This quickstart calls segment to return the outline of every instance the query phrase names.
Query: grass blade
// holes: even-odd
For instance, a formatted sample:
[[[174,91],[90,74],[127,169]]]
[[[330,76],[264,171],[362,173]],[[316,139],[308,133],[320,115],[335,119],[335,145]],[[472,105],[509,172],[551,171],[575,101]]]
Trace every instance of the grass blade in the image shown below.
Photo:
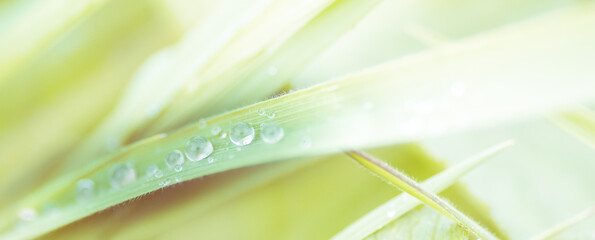
[[[595,148],[595,112],[586,107],[580,106],[575,106],[564,112],[550,117],[550,119],[560,127],[579,139],[591,147]]]
[[[470,232],[482,239],[497,239],[495,236],[452,206],[433,193],[428,191],[423,187],[407,176],[403,173],[387,165],[386,163],[364,153],[359,151],[350,151],[346,153],[359,163],[393,185],[414,197],[418,199],[422,202],[438,211],[461,225]]]
[[[363,239],[417,206],[420,202],[412,197],[408,194],[404,193],[397,196],[378,207],[359,219],[333,237],[333,239]],[[467,173],[496,154],[514,144],[513,140],[509,140],[491,147],[471,157],[456,165],[451,167],[421,183],[421,186],[431,192],[440,192],[456,182],[460,178]]]
[[[543,240],[550,239],[561,233],[571,227],[579,223],[583,220],[595,215],[595,206],[593,206],[583,211],[569,219],[566,220],[546,231],[530,239],[535,240]]]

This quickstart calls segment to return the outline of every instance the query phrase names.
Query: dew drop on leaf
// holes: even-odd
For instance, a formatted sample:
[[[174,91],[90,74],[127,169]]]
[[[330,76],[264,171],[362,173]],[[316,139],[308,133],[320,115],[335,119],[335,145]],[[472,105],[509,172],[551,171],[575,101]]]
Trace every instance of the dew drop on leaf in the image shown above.
[[[253,140],[255,136],[255,131],[253,127],[247,123],[243,122],[239,122],[234,125],[231,129],[229,136],[231,142],[236,145],[240,146],[244,146],[250,144]]]
[[[38,215],[37,211],[35,209],[31,208],[26,208],[19,211],[19,218],[24,221],[32,221],[36,219]]]
[[[267,114],[267,118],[271,119],[275,118],[276,114],[274,112],[270,112]]]
[[[185,151],[184,149],[185,154],[191,162],[192,161],[199,161],[209,156],[213,151],[213,146],[211,142],[205,138],[200,136],[195,136],[187,141],[185,145]]]
[[[175,171],[177,172],[181,172],[183,169],[184,168],[180,165],[176,165],[174,168]]]
[[[165,162],[168,167],[175,167],[184,163],[184,157],[181,151],[177,150],[175,150],[166,155],[166,156],[164,159]]]
[[[117,188],[115,189],[121,188],[136,181],[136,172],[132,165],[133,164],[127,163],[128,164],[117,163],[110,168],[109,173],[109,180],[112,187]]]
[[[92,199],[95,195],[95,182],[89,179],[81,179],[76,183],[75,188],[75,192],[76,200],[80,202],[88,201]]]
[[[156,164],[152,164],[147,167],[146,174],[148,178],[154,177],[159,178],[163,175],[162,171],[160,170]]]
[[[211,134],[214,135],[218,135],[221,131],[221,127],[217,126],[215,126],[211,128]]]
[[[198,125],[200,128],[205,128],[207,125],[207,121],[204,119],[200,119]]]
[[[261,131],[260,135],[262,139],[265,143],[272,144],[279,142],[284,136],[284,130],[276,123],[264,123],[260,125]]]

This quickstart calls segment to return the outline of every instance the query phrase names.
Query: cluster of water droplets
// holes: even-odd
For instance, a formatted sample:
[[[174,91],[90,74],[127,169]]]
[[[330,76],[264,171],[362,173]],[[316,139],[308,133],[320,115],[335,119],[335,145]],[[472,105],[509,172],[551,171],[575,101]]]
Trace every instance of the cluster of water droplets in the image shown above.
[[[261,108],[257,110],[258,115],[262,116],[266,116],[267,118],[272,119],[276,117],[276,114],[274,112],[270,111],[267,112],[267,111]]]

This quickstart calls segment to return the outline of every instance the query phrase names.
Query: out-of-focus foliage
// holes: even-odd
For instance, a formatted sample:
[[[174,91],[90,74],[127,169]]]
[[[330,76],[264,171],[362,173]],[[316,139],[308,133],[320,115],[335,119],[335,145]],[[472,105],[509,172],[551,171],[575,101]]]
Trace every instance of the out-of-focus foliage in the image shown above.
[[[426,179],[446,167],[433,158],[441,158],[451,165],[501,140],[515,138],[517,145],[462,179],[470,190],[458,183],[439,194],[499,238],[522,239],[557,230],[555,226],[595,203],[593,144],[595,124],[592,109],[575,105],[591,106],[595,98],[595,70],[592,66],[595,54],[595,5],[592,1],[554,0],[539,1],[347,0],[258,0],[242,1],[170,0],[126,1],[104,0],[8,0],[0,2],[0,225],[0,239],[42,238],[55,239],[199,239],[322,239],[331,237],[400,193],[340,153],[348,149],[364,149],[419,181]],[[411,210],[368,237],[374,239],[474,238],[471,234],[427,206]],[[185,151],[186,141],[199,134],[214,146],[208,157],[195,162],[181,154],[186,163],[173,167],[163,159],[176,150]],[[580,220],[557,232],[554,238],[594,238],[592,217]],[[234,125],[246,121],[254,132],[244,147],[233,140]],[[545,114],[558,125],[544,121]],[[155,176],[154,165],[163,176]]]

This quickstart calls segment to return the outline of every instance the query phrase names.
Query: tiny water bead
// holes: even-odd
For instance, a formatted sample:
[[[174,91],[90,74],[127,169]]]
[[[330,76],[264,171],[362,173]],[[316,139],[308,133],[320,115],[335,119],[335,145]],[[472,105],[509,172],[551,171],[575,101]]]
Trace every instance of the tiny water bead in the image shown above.
[[[124,163],[117,163],[110,168],[109,173],[109,179],[110,183],[114,188],[118,189],[123,187],[136,181],[136,171],[131,163],[122,164]]]
[[[265,110],[261,108],[262,109],[258,109],[258,111],[257,109],[258,115],[263,116],[267,113],[266,112]]]
[[[184,151],[189,160],[195,162],[195,161],[199,161],[209,156],[213,151],[213,146],[211,142],[205,138],[200,136],[195,136],[187,141],[185,145],[185,149]]]
[[[270,112],[268,113],[267,114],[267,118],[271,119],[275,118],[276,114],[274,112]]]
[[[215,126],[211,128],[211,134],[215,136],[216,135],[218,135],[221,131],[221,127],[217,126]]]
[[[208,163],[212,163],[216,160],[215,159],[211,157],[212,158],[209,158],[207,159]]]
[[[89,179],[82,179],[77,182],[75,186],[75,190],[76,200],[80,202],[88,201],[95,197],[95,182]]]
[[[261,131],[260,135],[262,139],[265,143],[272,144],[279,142],[284,136],[284,130],[276,123],[264,123],[260,125]]]
[[[255,131],[253,127],[249,124],[244,122],[239,122],[232,126],[229,136],[231,142],[236,145],[240,146],[244,146],[250,144],[253,140],[255,136]]]
[[[24,209],[20,210],[18,214],[20,219],[24,221],[32,221],[36,219],[37,219],[38,215],[37,211],[35,209],[31,208],[26,208]]]
[[[166,155],[166,156],[164,159],[165,162],[168,167],[175,167],[184,163],[184,157],[181,151],[177,150],[175,150]]]
[[[207,121],[204,119],[200,119],[198,125],[200,128],[203,128],[207,126]]]
[[[156,178],[160,178],[163,176],[163,172],[160,170],[156,164],[152,164],[148,166],[146,172],[148,178],[154,177]]]
[[[177,172],[181,172],[183,169],[184,168],[180,165],[176,165],[174,168],[175,171]]]

